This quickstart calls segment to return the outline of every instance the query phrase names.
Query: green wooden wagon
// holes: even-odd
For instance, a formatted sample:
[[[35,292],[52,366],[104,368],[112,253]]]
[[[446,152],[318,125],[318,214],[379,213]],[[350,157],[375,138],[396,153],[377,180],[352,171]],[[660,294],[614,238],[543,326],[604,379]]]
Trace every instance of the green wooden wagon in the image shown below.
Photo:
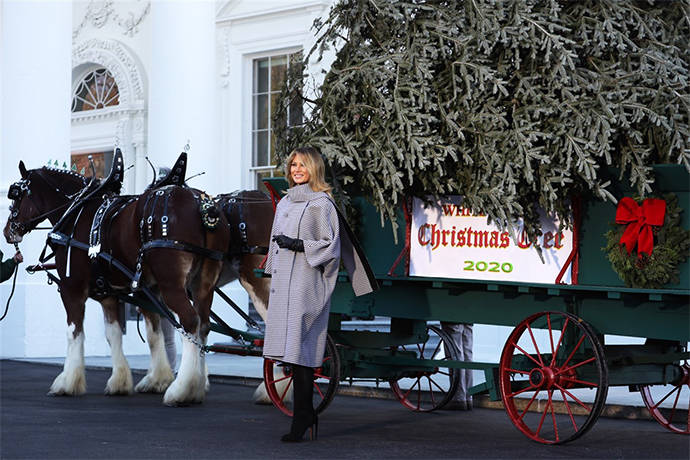
[[[410,409],[423,412],[438,409],[450,399],[458,383],[458,369],[482,370],[486,380],[470,389],[472,395],[487,394],[493,400],[501,400],[512,423],[529,438],[542,443],[563,443],[577,438],[590,429],[602,412],[609,386],[623,386],[640,393],[653,418],[673,432],[690,435],[690,373],[688,345],[690,338],[690,264],[686,261],[681,267],[680,283],[659,289],[639,289],[625,287],[607,259],[604,235],[616,211],[615,204],[596,201],[584,204],[576,244],[579,257],[578,284],[544,284],[408,277],[403,263],[391,271],[391,267],[404,249],[405,227],[399,229],[397,245],[388,224],[382,229],[377,211],[363,199],[354,199],[360,217],[359,237],[381,287],[379,291],[356,299],[343,273],[333,295],[327,350],[322,367],[316,372],[317,408],[323,411],[333,397],[339,382],[360,379],[388,382],[396,397]],[[498,363],[458,361],[457,350],[449,336],[436,324],[441,321],[513,326]],[[690,228],[690,180],[687,171],[678,165],[655,167],[659,191],[675,193],[683,210],[681,227]],[[291,378],[290,367],[265,360],[264,375],[270,397],[278,408],[291,415],[285,384]],[[343,319],[371,320],[378,317],[390,318],[390,330],[344,330]],[[239,353],[261,355],[261,334],[252,334]],[[635,344],[606,344],[605,334],[645,338]],[[283,179],[272,179],[271,186],[278,190],[285,188]],[[227,332],[227,326],[214,324],[216,331]]]

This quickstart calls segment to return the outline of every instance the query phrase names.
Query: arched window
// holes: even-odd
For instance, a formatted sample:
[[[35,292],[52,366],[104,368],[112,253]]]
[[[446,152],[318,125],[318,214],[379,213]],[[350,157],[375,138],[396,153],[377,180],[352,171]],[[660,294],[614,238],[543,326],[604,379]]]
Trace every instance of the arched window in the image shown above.
[[[119,104],[119,91],[115,80],[110,72],[104,68],[99,68],[85,76],[77,86],[73,95],[71,111],[76,112],[99,109],[111,106],[115,106]]]

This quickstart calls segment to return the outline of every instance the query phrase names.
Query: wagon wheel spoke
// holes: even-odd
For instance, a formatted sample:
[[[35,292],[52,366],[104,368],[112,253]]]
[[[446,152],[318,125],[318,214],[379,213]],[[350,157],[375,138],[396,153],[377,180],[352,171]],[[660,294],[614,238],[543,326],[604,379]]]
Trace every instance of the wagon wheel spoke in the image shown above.
[[[321,366],[315,369],[313,384],[316,389],[314,392],[314,406],[317,413],[321,412],[329,405],[335,394],[340,378],[340,361],[337,349],[331,336],[327,334],[326,345],[326,353]],[[283,377],[275,378],[274,374],[276,369],[274,360],[268,359],[264,359],[263,374],[267,393],[272,402],[280,411],[289,416],[292,416],[292,409],[288,407],[285,401],[288,391],[292,384],[292,373],[283,373]],[[282,383],[280,382],[284,382],[285,388],[280,388],[276,385]],[[323,378],[326,382],[322,384],[316,381]]]
[[[671,424],[673,420],[678,402],[681,392],[681,387],[678,387],[678,391],[672,408],[670,416],[668,420],[669,424]]]
[[[287,379],[292,379],[292,374],[290,374],[279,378],[270,380],[269,383],[273,384],[278,383]]]
[[[431,359],[435,359],[434,358],[440,350],[441,345],[442,347],[442,343],[440,340],[439,342],[430,356]]]
[[[571,410],[570,405],[567,400],[565,393],[562,389],[559,389],[560,392],[567,410],[569,417],[573,425],[575,431],[578,431],[578,427],[576,423]]]
[[[515,344],[514,342],[510,344],[512,345],[516,348],[524,355],[536,364],[537,366],[542,367],[542,363],[541,363],[535,359],[532,355],[527,352],[516,343]]]
[[[561,368],[556,374],[556,375],[560,375],[571,370],[575,369],[579,367],[590,363],[591,362],[595,361],[596,359],[597,358],[593,357],[586,360],[566,368]]]
[[[417,393],[417,408],[421,408],[421,401],[422,391],[421,378],[418,378],[418,384],[419,382]]]
[[[569,362],[572,358],[577,350],[578,350],[585,338],[585,335],[582,335],[570,354],[563,364],[561,366],[561,370],[567,366]]]
[[[324,394],[319,386],[316,382],[314,382],[314,386],[317,392],[321,398],[324,398]]]
[[[531,405],[536,398],[539,393],[538,391],[535,391],[532,397],[528,403],[523,411],[518,418],[519,419],[521,420],[528,411],[531,406]]]
[[[551,415],[555,436],[556,442],[560,441],[559,440],[559,436],[558,429],[556,421],[555,413],[552,396],[553,396],[553,390],[549,390],[548,395],[548,406],[550,406],[551,411]]]
[[[548,411],[548,404],[544,407],[536,432],[537,437],[539,435],[541,430],[546,416]]]
[[[599,386],[595,383],[577,379],[569,377],[563,377],[561,378],[570,382],[593,387]]]
[[[523,393],[530,390],[536,389],[537,387],[533,385],[530,385],[530,386],[512,393],[511,393],[505,396],[509,397],[513,397],[515,396]]]
[[[568,325],[569,318],[567,316],[562,327],[560,336],[554,352],[552,356],[552,360],[549,366],[553,366],[555,363],[556,358],[562,342],[563,337],[565,336],[565,332]]]
[[[505,369],[509,372],[519,374],[529,374],[529,371],[525,371],[516,369],[508,368],[509,369]]]
[[[555,356],[555,352],[553,338],[551,322],[550,317],[550,313],[547,313],[546,316],[549,335],[550,344],[550,348],[552,357],[552,361],[550,364],[552,367],[553,363],[553,357]]]
[[[429,377],[427,377],[427,378],[429,382],[429,392],[432,405],[435,405],[435,401],[433,392],[432,383],[432,379]],[[435,382],[434,383],[435,385]]]
[[[544,363],[542,359],[540,351],[535,339],[531,328],[529,324],[528,323],[527,328],[533,345],[534,345],[537,357],[538,357],[539,363],[540,366],[544,367]]]
[[[654,405],[653,404],[652,409],[656,409],[657,408],[672,394],[677,391],[680,395],[680,391],[681,387],[680,386],[676,386]]]
[[[557,384],[555,384],[555,386],[569,396],[582,407],[588,412],[591,412],[592,409],[575,396],[567,390],[563,388]]]
[[[592,328],[583,321],[570,313],[560,312],[543,312],[531,315],[516,326],[505,343],[499,366],[499,390],[505,409],[514,425],[524,434],[535,441],[547,444],[562,443],[573,440],[587,432],[598,418],[606,400],[608,372],[601,342]],[[596,392],[593,404],[585,403],[571,390],[580,388],[592,389]],[[542,407],[535,404],[539,396],[545,394]],[[582,407],[583,411],[573,409],[574,405]],[[563,417],[559,416],[562,408]],[[560,337],[554,337],[560,332]],[[551,357],[545,354],[551,352]]]
[[[445,394],[446,392],[434,379],[429,376],[428,378],[430,383],[430,392],[432,392],[432,401],[433,399],[433,390],[431,387],[432,383],[441,393]]]
[[[283,402],[288,390],[290,390],[289,389],[293,382],[292,377],[284,389],[284,390],[280,396],[280,401]]]
[[[652,391],[653,386],[643,386],[640,390],[643,400],[652,417],[665,428],[675,433],[680,434],[690,435],[690,367],[686,360],[682,365],[678,365],[678,369],[680,374],[675,383],[664,385],[658,390]],[[663,403],[667,401],[673,401],[670,407],[664,407]],[[687,415],[683,417],[682,410],[687,410]],[[657,400],[656,394],[664,396]],[[666,390],[669,385],[671,390]]]
[[[455,393],[459,380],[459,370],[447,367],[440,363],[436,366],[420,366],[415,376],[403,375],[389,381],[392,390],[397,398],[403,405],[412,410],[426,412],[435,410],[446,404]],[[422,342],[398,346],[398,350],[404,351],[408,349],[416,350],[417,358],[452,362],[458,360],[457,352],[452,338],[440,328],[434,325],[427,325],[426,337]],[[399,382],[410,381],[410,386],[404,390],[400,388]],[[426,378],[426,382],[421,381]]]
[[[415,387],[416,386],[420,383],[420,379],[418,377],[414,384],[410,387],[406,393],[404,393],[404,397],[407,398],[408,398],[409,394],[412,392]]]

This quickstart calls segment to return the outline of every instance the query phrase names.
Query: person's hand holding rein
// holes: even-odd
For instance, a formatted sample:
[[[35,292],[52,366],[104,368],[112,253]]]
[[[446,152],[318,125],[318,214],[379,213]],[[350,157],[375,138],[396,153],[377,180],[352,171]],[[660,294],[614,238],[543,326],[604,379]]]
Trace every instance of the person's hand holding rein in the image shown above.
[[[16,263],[22,263],[23,261],[23,256],[20,251],[17,251],[13,258],[14,259]]]

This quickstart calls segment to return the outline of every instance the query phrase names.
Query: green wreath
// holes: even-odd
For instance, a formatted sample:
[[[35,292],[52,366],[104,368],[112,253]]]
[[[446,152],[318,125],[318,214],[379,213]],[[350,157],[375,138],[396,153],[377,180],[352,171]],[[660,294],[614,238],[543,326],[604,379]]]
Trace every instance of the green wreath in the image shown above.
[[[604,249],[607,253],[613,269],[628,287],[654,289],[658,289],[669,283],[675,284],[679,282],[679,267],[690,255],[690,230],[685,230],[680,226],[681,214],[684,210],[678,206],[678,197],[674,194],[670,193],[662,196],[666,203],[666,211],[662,227],[653,227],[654,243],[653,251],[651,255],[644,253],[639,258],[636,249],[629,254],[619,242],[627,225],[612,224],[613,229],[606,233],[607,244]],[[637,204],[641,204],[642,200],[636,199]]]

